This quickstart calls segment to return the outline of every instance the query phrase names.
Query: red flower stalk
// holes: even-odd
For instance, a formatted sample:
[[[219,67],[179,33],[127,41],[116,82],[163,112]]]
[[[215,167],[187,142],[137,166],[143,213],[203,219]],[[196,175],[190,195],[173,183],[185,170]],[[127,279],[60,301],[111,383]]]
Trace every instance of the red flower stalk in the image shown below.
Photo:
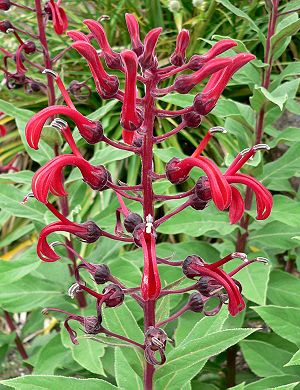
[[[188,68],[195,71],[199,70],[203,65],[217,56],[228,50],[238,45],[237,44],[236,42],[230,39],[225,39],[220,41],[213,45],[209,51],[205,54],[201,55],[193,55],[190,59],[188,63]]]
[[[137,108],[136,102],[137,92],[136,82],[137,80],[137,74],[138,62],[137,57],[135,53],[129,50],[126,50],[121,53],[122,60],[124,64],[125,74],[125,87],[124,100],[122,110],[120,123],[126,132],[132,132],[138,129],[141,125],[143,120],[141,112]],[[123,134],[123,139],[127,137],[127,134]]]
[[[141,246],[142,246],[144,258],[144,267],[141,286],[141,292],[142,296],[145,301],[151,300],[155,300],[160,295],[161,289],[161,283],[158,270],[156,256],[155,243],[156,241],[155,234],[152,223],[152,218],[149,216],[146,224],[142,224],[137,226],[134,232],[135,238],[139,240]]]
[[[233,60],[232,64],[221,70],[213,74],[203,90],[203,91],[195,96],[193,105],[196,112],[202,115],[207,115],[215,106],[220,96],[233,74],[239,70],[243,66],[247,63],[255,58],[255,56],[251,54],[240,53],[231,59]]]
[[[98,166],[94,166],[82,157],[75,156],[71,154],[64,154],[66,155],[61,155],[54,158],[36,172],[32,180],[32,190],[36,199],[43,203],[47,203],[48,192],[50,192],[57,196],[66,196],[67,194],[64,188],[62,180],[62,172],[65,167],[70,165],[78,167],[83,175],[83,179],[89,186],[95,190],[101,191],[108,188],[107,185],[110,179],[110,175],[106,169],[102,165]]]
[[[106,63],[109,68],[114,69],[121,70],[122,68],[122,63],[121,59],[120,54],[113,51],[107,39],[106,33],[101,24],[93,20],[88,19],[83,22],[89,29],[93,35],[96,39],[99,45],[102,50],[105,60]]]
[[[155,49],[159,36],[162,31],[162,30],[163,29],[160,27],[153,29],[148,32],[144,40],[144,48],[143,53],[139,58],[140,65],[141,65],[144,70],[156,68],[158,64],[157,59],[155,55]]]
[[[55,4],[54,0],[50,0],[46,3],[45,8],[45,12],[49,14],[53,24],[54,29],[56,33],[56,34],[60,35],[64,33],[68,27],[68,20],[66,14],[64,10],[60,5],[61,5],[61,0],[58,0]]]
[[[16,63],[17,73],[25,73],[27,72],[27,68],[26,68],[23,63],[24,57],[23,59],[22,51],[23,51],[27,54],[31,54],[35,52],[36,50],[36,46],[34,42],[32,41],[28,41],[20,44],[16,52],[15,59]]]
[[[43,127],[48,119],[56,115],[64,115],[72,119],[76,124],[81,135],[88,143],[93,144],[98,142],[102,139],[103,133],[102,124],[98,121],[93,121],[87,118],[80,113],[75,109],[70,108],[66,106],[50,106],[42,110],[34,115],[29,121],[26,126],[25,131],[25,135],[28,143],[30,147],[34,149],[38,149],[38,145]]]
[[[126,13],[125,16],[127,27],[130,37],[132,45],[132,51],[138,56],[139,56],[143,53],[144,47],[140,39],[140,35],[138,22],[133,14]]]
[[[212,296],[216,291],[218,292],[220,287],[225,289],[228,295],[229,300],[228,305],[228,309],[231,315],[234,316],[244,309],[245,305],[238,286],[235,280],[232,279],[232,276],[245,266],[257,261],[263,262],[267,262],[267,260],[262,258],[258,258],[248,261],[246,255],[243,253],[239,253],[235,252],[214,263],[210,264],[206,263],[201,257],[195,255],[187,257],[184,261],[182,269],[184,274],[189,278],[193,278],[198,276],[211,278],[216,283],[211,283],[211,290],[207,291],[207,279],[205,279],[205,285],[199,286],[201,294]],[[241,258],[244,262],[243,267],[239,267],[235,270],[228,274],[223,270],[218,268],[234,258]]]
[[[181,30],[177,37],[175,50],[171,56],[170,58],[170,62],[175,66],[181,66],[185,63],[186,59],[185,54],[186,56],[186,50],[188,46],[190,38],[189,34],[189,30],[184,29],[182,30]]]
[[[211,195],[214,202],[216,206],[219,210],[223,210],[229,207],[231,199],[231,190],[229,185],[223,176],[222,173],[213,161],[205,157],[200,157],[196,158],[192,157],[181,160],[176,157],[169,161],[166,166],[166,170],[167,178],[174,184],[179,184],[187,180],[190,172],[194,167],[198,167],[202,169],[206,174],[208,179],[211,191]]]
[[[87,61],[95,82],[96,87],[99,94],[103,99],[113,98],[118,92],[119,86],[119,82],[117,76],[110,76],[104,69],[98,56],[97,52],[93,46],[85,41],[77,41],[72,44],[72,47],[78,51]]]

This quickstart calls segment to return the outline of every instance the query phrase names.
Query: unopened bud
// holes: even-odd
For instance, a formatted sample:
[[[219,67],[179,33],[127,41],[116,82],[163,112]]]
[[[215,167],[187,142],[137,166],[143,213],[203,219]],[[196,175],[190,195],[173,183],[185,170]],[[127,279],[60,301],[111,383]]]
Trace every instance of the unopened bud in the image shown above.
[[[92,173],[94,177],[93,179],[97,179],[95,185],[95,180],[91,181],[85,180],[86,183],[93,189],[98,191],[102,191],[107,189],[108,187],[108,182],[112,180],[110,174],[107,170],[103,165],[98,165],[100,166],[96,166],[93,170]]]
[[[223,286],[213,278],[206,276],[202,276],[204,277],[201,277],[197,284],[196,288],[203,296],[210,297],[216,294],[219,290],[223,288]]]
[[[102,233],[101,229],[92,221],[88,221],[82,224],[81,223],[81,227],[85,227],[86,231],[84,232],[78,232],[74,233],[74,234],[85,242],[88,243],[93,243],[98,240]]]
[[[11,5],[11,4],[10,0],[0,0],[0,10],[6,11],[10,9]]]
[[[181,6],[181,5],[180,1],[176,0],[170,0],[169,2],[169,6],[168,6],[170,11],[173,12],[178,12],[180,10]]]
[[[191,265],[196,265],[199,267],[200,265],[200,267],[204,265],[204,260],[200,257],[196,255],[190,255],[192,256],[187,256],[182,265],[182,270],[185,275],[189,278],[193,279],[195,276],[199,276],[199,272],[191,268]]]
[[[135,213],[130,213],[124,220],[124,226],[127,231],[128,232],[132,234],[137,225],[144,223],[142,218],[139,214]]]
[[[211,200],[212,198],[210,184],[208,178],[205,176],[203,176],[199,178],[195,186],[195,195],[202,201],[207,202]]]
[[[97,284],[102,284],[106,283],[111,275],[110,270],[108,266],[104,264],[98,264],[100,265],[96,265],[96,270],[94,273],[94,279]]]
[[[183,115],[182,118],[185,122],[187,127],[196,128],[200,125],[202,120],[202,116],[198,113],[194,111],[193,111]]]
[[[2,20],[4,21],[0,21],[0,31],[4,33],[10,32],[8,31],[11,29],[13,29],[13,26],[9,20]]]
[[[32,41],[26,41],[28,42],[24,42],[24,50],[26,54],[31,54],[35,52],[36,50],[36,46],[34,42]]]
[[[179,158],[173,157],[166,165],[166,175],[169,181],[173,184],[180,184],[184,182],[188,179],[189,176],[184,174],[181,174],[181,171],[179,167],[178,168],[178,164],[181,160]]]
[[[90,334],[97,334],[101,332],[102,330],[101,321],[102,323],[102,318],[100,315],[99,317],[93,316],[88,316],[83,318],[83,324],[85,333]]]
[[[105,303],[107,307],[114,307],[118,306],[122,304],[124,300],[124,294],[122,290],[122,288],[115,284],[111,284],[109,285],[103,289],[102,293],[105,295],[109,295],[108,296],[105,300]]]
[[[189,309],[190,310],[194,312],[202,312],[204,307],[204,303],[202,297],[202,295],[198,292],[194,292],[196,293],[191,294],[188,301]]]

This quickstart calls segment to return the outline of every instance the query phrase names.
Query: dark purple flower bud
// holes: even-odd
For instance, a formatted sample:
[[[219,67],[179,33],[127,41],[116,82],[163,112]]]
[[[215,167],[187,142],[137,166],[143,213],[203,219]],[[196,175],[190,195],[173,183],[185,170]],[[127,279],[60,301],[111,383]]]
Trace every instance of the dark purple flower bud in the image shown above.
[[[6,11],[9,10],[10,6],[11,8],[11,4],[10,0],[0,0],[0,10]]]
[[[95,266],[96,269],[94,273],[93,271],[93,276],[96,283],[98,284],[102,284],[106,283],[109,279],[111,275],[109,267],[105,264],[100,264]]]
[[[124,220],[124,226],[127,231],[128,232],[132,234],[137,225],[144,223],[142,218],[139,214],[135,213],[130,213]]]
[[[35,52],[36,50],[36,46],[34,42],[32,41],[27,41],[25,42],[24,43],[23,50],[24,50],[26,54],[31,54]]]
[[[139,148],[142,146],[143,141],[143,137],[141,136],[136,136],[133,141],[132,146]]]
[[[176,43],[176,47],[174,52],[171,56],[170,58],[170,62],[174,65],[178,67],[183,65],[185,63],[186,59],[185,57],[186,53],[187,45],[188,47],[190,37],[189,36],[189,31],[185,29],[181,30],[177,37]]]
[[[92,221],[88,221],[79,225],[83,228],[85,228],[85,230],[84,232],[80,232],[74,233],[74,234],[85,242],[89,243],[93,243],[98,240],[102,233],[101,229]]]
[[[49,2],[46,2],[46,3],[44,7],[44,11],[48,16],[49,20],[52,20],[52,12]]]
[[[33,80],[31,81],[30,82],[26,84],[27,88],[27,92],[31,93],[32,92],[39,92],[41,90],[42,86],[42,84],[36,81]]]
[[[190,206],[196,210],[201,210],[205,209],[208,203],[207,202],[200,199],[199,198],[196,194],[194,194],[189,197],[190,202]]]
[[[212,278],[207,276],[202,276],[204,277],[201,277],[197,284],[196,288],[203,296],[210,297],[218,293],[223,287],[218,281]]]
[[[91,89],[86,83],[77,81],[78,80],[73,80],[70,84],[68,89],[74,97],[78,100],[82,101],[89,98],[90,97],[92,93]]]
[[[204,266],[204,260],[200,257],[196,255],[190,255],[192,256],[187,256],[183,263],[182,268],[183,273],[189,278],[193,279],[195,276],[199,276],[199,272],[195,270],[190,267],[191,264],[195,264],[199,266]]]
[[[4,33],[7,33],[9,29],[13,29],[13,26],[9,20],[2,20],[4,21],[0,21],[0,31]]]
[[[195,186],[195,193],[200,200],[207,202],[211,200],[212,198],[210,184],[208,178],[205,176],[203,176],[199,178]]]
[[[102,332],[102,327],[101,323],[102,321],[102,317],[100,316],[86,316],[88,317],[83,317],[83,325],[85,333],[90,334],[94,334],[94,335],[99,333]]]
[[[194,312],[202,312],[204,307],[204,303],[202,297],[202,296],[199,292],[195,292],[190,295],[188,302],[189,310],[190,310]]]
[[[184,182],[188,179],[189,175],[187,174],[188,175],[183,174],[183,175],[179,177],[178,174],[178,173],[182,171],[178,165],[178,164],[181,160],[179,158],[173,157],[166,165],[166,175],[169,181],[173,184],[180,184]]]
[[[122,290],[118,285],[114,284],[109,284],[108,286],[103,289],[102,293],[107,296],[105,299],[105,303],[107,307],[114,307],[118,306],[122,304],[124,300],[124,294]]]
[[[185,121],[187,127],[196,128],[200,125],[202,120],[202,116],[198,113],[194,111],[187,113],[182,116],[183,121]]]
[[[163,329],[150,326],[145,334],[145,342],[144,340],[145,348],[145,353],[144,351],[146,361],[150,364],[155,365],[161,365],[165,363],[166,359],[164,351],[166,346],[167,339],[167,335]],[[155,358],[155,352],[159,352],[160,356],[160,361]]]

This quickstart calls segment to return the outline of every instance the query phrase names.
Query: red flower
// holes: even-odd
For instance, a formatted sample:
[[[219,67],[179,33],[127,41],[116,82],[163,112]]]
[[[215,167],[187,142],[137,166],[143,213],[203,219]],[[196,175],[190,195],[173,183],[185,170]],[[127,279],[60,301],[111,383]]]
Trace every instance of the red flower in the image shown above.
[[[111,76],[105,71],[99,58],[96,49],[89,43],[85,41],[77,41],[72,44],[72,47],[78,51],[87,61],[95,82],[96,87],[99,94],[103,99],[113,98],[118,92],[119,88],[119,82],[117,76]]]
[[[124,102],[122,107],[121,120],[120,122],[124,129],[123,135],[123,140],[127,136],[124,132],[133,132],[138,129],[141,125],[143,120],[141,113],[137,108],[136,104],[137,92],[136,82],[137,80],[137,72],[138,62],[136,54],[133,51],[126,50],[121,53],[122,60],[124,64],[125,74],[125,85]]]
[[[149,69],[156,68],[158,64],[157,59],[155,55],[155,49],[159,36],[162,31],[162,30],[161,26],[157,28],[153,29],[148,32],[144,40],[144,49],[142,54],[139,58],[140,65],[141,65],[144,70]]]
[[[82,137],[88,142],[92,144],[99,142],[102,138],[103,134],[103,130],[100,121],[93,121],[87,118],[80,113],[75,109],[65,106],[51,106],[44,109],[34,115],[29,121],[26,126],[25,131],[25,135],[28,143],[30,147],[34,149],[38,149],[38,145],[43,127],[48,118],[50,118],[56,115],[64,115],[71,118],[75,122]]]
[[[210,264],[206,263],[201,257],[195,255],[189,256],[184,260],[182,268],[183,268],[183,273],[189,278],[193,278],[197,276],[201,276],[198,287],[199,292],[203,295],[208,296],[214,296],[223,288],[225,289],[229,299],[228,306],[228,310],[233,317],[245,308],[245,304],[241,294],[239,283],[231,277],[244,267],[256,261],[267,263],[267,260],[259,257],[248,261],[246,255],[243,253],[239,253],[235,252],[214,263]],[[219,267],[220,267],[234,258],[241,258],[244,262],[243,264],[231,272],[227,273]]]
[[[136,241],[138,240],[143,249],[144,261],[144,266],[142,279],[141,286],[141,292],[143,299],[147,301],[157,299],[161,291],[161,283],[157,265],[155,245],[156,239],[155,234],[151,220],[153,219],[148,215],[146,224],[142,224],[137,226],[134,232],[134,236]]]
[[[43,203],[47,203],[47,197],[49,192],[50,192],[58,196],[66,196],[67,194],[64,188],[62,180],[62,172],[64,168],[69,165],[78,167],[83,175],[83,179],[89,186],[95,190],[103,190],[107,188],[108,181],[110,180],[110,176],[107,170],[102,166],[94,166],[82,157],[75,156],[71,154],[64,154],[66,155],[61,155],[54,158],[36,172],[32,180],[32,190],[36,199]]]
[[[175,50],[171,56],[170,58],[170,62],[175,66],[181,66],[185,63],[186,59],[185,56],[187,47],[188,47],[190,37],[189,36],[189,31],[185,29],[181,30],[177,37]]]
[[[107,66],[112,69],[116,69],[118,70],[122,69],[122,63],[121,59],[120,54],[115,52],[112,50],[107,38],[106,34],[101,24],[93,20],[88,19],[83,22],[89,29],[91,31],[93,35],[96,39],[99,45],[102,50]]]
[[[72,222],[66,218],[59,215],[61,221],[52,223],[42,229],[39,236],[37,246],[37,253],[41,260],[48,262],[52,262],[56,261],[60,258],[48,243],[47,238],[49,234],[61,231],[66,232],[73,234],[79,238],[83,241],[88,243],[92,243],[98,240],[102,233],[101,229],[93,222],[89,221],[81,224]]]
[[[60,7],[61,3],[61,0],[58,0],[55,4],[54,0],[48,0],[50,1],[46,3],[45,8],[45,12],[49,14],[52,21],[55,32],[59,35],[63,34],[66,30],[68,27],[68,20],[65,12],[63,8]]]
[[[7,133],[6,127],[4,125],[0,125],[0,134],[2,137],[6,135]]]
[[[127,13],[126,12],[125,16],[127,27],[130,37],[132,45],[132,50],[136,53],[137,57],[141,55],[144,49],[144,47],[140,39],[139,26],[137,21],[134,15]]]
[[[169,180],[174,184],[179,184],[187,180],[190,172],[194,167],[199,167],[206,173],[210,187],[212,199],[219,210],[223,210],[229,207],[231,199],[231,190],[229,185],[219,169],[214,162],[209,159],[205,157],[191,157],[181,160],[175,157],[167,163],[166,168],[166,173]]]
[[[13,166],[14,163],[18,158],[21,154],[22,153],[17,153],[12,159],[10,162],[5,165],[0,166],[0,173],[5,173],[9,171],[10,170],[17,172],[19,171],[19,168]]]
[[[203,91],[195,96],[193,105],[195,111],[201,115],[206,115],[213,109],[217,102],[220,96],[233,74],[239,70],[243,66],[247,63],[255,58],[255,56],[250,54],[241,53],[232,58],[233,63],[213,74],[203,90]]]

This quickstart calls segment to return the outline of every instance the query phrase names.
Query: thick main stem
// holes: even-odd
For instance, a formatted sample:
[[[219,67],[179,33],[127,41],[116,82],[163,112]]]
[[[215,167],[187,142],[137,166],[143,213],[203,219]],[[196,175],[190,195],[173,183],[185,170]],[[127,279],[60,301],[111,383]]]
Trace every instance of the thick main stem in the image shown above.
[[[143,212],[145,221],[147,216],[151,215],[154,220],[154,195],[152,183],[153,174],[153,146],[154,140],[153,135],[155,102],[151,94],[151,90],[154,86],[155,82],[152,77],[146,84],[145,103],[145,108],[144,110],[145,114],[143,126],[144,136],[141,156],[142,162],[142,175],[143,197]],[[155,301],[149,300],[144,303],[144,328],[145,332],[150,326],[155,326]],[[153,377],[155,370],[154,366],[146,362],[144,373],[144,390],[153,390]]]

